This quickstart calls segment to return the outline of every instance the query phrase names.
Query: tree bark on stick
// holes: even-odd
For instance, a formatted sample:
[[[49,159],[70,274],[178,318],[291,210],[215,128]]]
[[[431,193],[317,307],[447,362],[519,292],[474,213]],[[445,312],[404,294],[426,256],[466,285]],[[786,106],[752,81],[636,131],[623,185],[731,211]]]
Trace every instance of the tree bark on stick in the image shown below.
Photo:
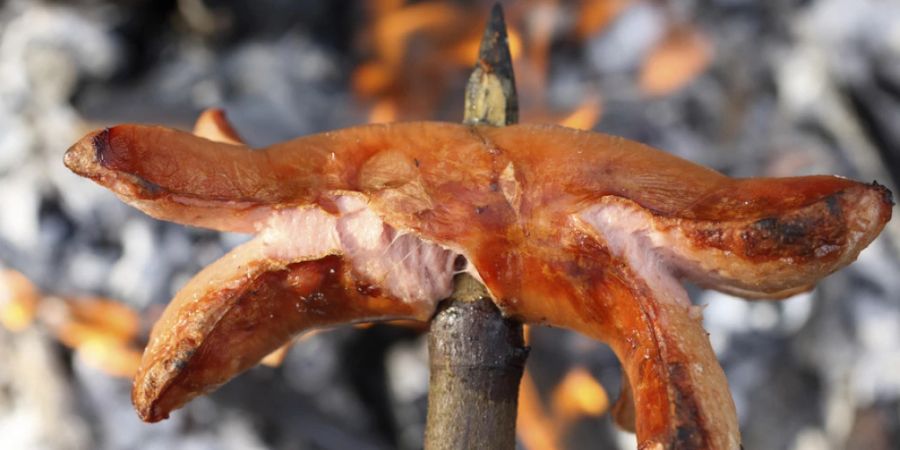
[[[454,281],[454,291],[450,298],[443,301],[431,323],[428,341],[431,374],[430,378],[425,448],[431,450],[483,448],[504,450],[515,448],[515,430],[519,384],[528,353],[520,323],[503,318],[483,286],[468,274],[461,274]],[[518,106],[511,58],[508,47],[506,29],[501,7],[498,3],[492,10],[481,44],[478,60],[466,86],[464,123],[503,126],[518,122]]]

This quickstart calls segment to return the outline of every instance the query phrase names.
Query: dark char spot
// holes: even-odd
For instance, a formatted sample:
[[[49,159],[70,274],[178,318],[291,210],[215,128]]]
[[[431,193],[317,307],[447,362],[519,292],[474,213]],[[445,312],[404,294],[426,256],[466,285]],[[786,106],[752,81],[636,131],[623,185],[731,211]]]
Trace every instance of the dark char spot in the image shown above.
[[[676,416],[678,423],[675,433],[673,445],[669,448],[685,450],[689,449],[696,450],[708,448],[706,426],[700,414],[699,406],[695,397],[696,393],[691,385],[689,370],[683,363],[670,363],[668,367],[669,377],[673,384],[675,393],[674,404]]]
[[[454,271],[459,272],[460,272],[466,269],[468,263],[466,259],[463,255],[458,255],[455,259],[453,265]]]
[[[100,164],[105,167],[109,165],[109,154],[111,149],[110,142],[110,128],[106,128],[93,138],[92,142],[95,152],[95,157]]]
[[[894,204],[892,192],[884,186],[880,184],[873,180],[872,186],[880,190],[883,198],[884,203],[890,204],[892,206],[896,205]]]
[[[163,188],[156,184],[139,177],[134,177],[135,182],[140,186],[146,196],[151,197],[157,196],[163,192]]]
[[[830,195],[825,199],[825,203],[830,214],[834,216],[840,216],[841,214],[840,204],[839,203],[836,195]]]
[[[113,154],[110,139],[110,128],[106,128],[92,138],[92,143],[95,153],[95,157],[101,166],[116,170],[117,161],[115,161],[116,156]],[[163,188],[159,185],[138,176],[132,174],[131,179],[135,184],[141,188],[143,195],[150,198],[158,196],[163,192]],[[117,163],[121,164],[121,160]]]
[[[766,238],[771,239],[778,243],[785,244],[793,243],[803,239],[809,234],[810,224],[805,220],[780,220],[773,218],[766,218],[757,221],[752,226],[756,231],[762,233]]]
[[[181,371],[185,369],[188,365],[196,350],[192,349],[190,350],[186,350],[181,352],[176,356],[173,359],[170,363],[175,371]]]

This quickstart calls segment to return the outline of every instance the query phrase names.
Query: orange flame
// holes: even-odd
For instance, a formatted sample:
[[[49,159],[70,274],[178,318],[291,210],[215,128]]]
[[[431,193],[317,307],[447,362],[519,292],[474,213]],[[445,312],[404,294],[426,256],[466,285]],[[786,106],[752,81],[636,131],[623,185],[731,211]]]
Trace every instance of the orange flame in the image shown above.
[[[570,423],[585,416],[599,417],[608,410],[610,405],[608,396],[605,390],[584,367],[578,367],[571,370],[553,392],[553,401],[554,411],[564,423]]]
[[[22,331],[36,322],[45,325],[61,343],[71,348],[89,364],[113,376],[130,377],[137,371],[141,358],[141,352],[136,344],[140,331],[140,320],[136,312],[121,303],[99,298],[65,299],[54,297],[44,297],[36,287],[22,274],[14,271],[2,271],[0,275],[0,324],[11,331]]]
[[[438,39],[452,39],[457,35],[466,31],[461,25],[467,22],[468,13],[448,2],[423,2],[390,11],[377,19],[374,28],[374,42],[376,51],[387,63],[395,66],[402,64],[411,37],[419,33]]]
[[[684,87],[705,71],[711,61],[713,51],[711,42],[701,32],[685,25],[672,28],[650,53],[644,61],[639,78],[639,85],[643,93],[652,96],[662,96],[670,94]]]
[[[365,97],[373,97],[389,89],[396,76],[395,70],[386,64],[377,61],[362,64],[354,71],[351,82],[354,92]]]
[[[467,37],[448,50],[447,56],[451,62],[460,67],[470,67],[474,65],[478,58],[479,51],[482,35],[476,28],[472,32],[468,33]],[[517,60],[522,55],[523,47],[523,42],[521,34],[514,28],[510,27],[507,31],[510,54],[513,61]]]
[[[371,0],[368,4],[372,11],[375,16],[382,16],[402,7],[406,0]]]
[[[269,367],[277,367],[281,366],[290,350],[293,346],[295,342],[292,340],[280,347],[274,351],[270,353],[261,360],[259,364]]]
[[[11,270],[0,271],[0,323],[10,331],[19,332],[29,327],[35,318],[39,297],[39,293],[36,287],[21,273]]]
[[[586,0],[582,2],[581,8],[576,16],[575,33],[579,39],[584,39],[599,32],[609,25],[628,7],[633,3],[632,0]]]
[[[553,418],[549,417],[542,403],[538,390],[530,373],[526,370],[521,380],[519,393],[516,432],[519,438],[527,449],[540,450],[554,450],[559,449],[560,431]]]
[[[354,69],[352,76],[352,86],[355,93],[367,101],[373,101],[369,116],[369,122],[388,122],[410,118],[420,119],[436,113],[446,102],[442,94],[457,91],[448,87],[457,86],[476,61],[486,15],[486,11],[473,12],[448,1],[410,3],[399,0],[375,0],[369,4],[370,24],[358,39],[369,58]],[[506,16],[510,49],[514,61],[522,117],[531,120],[558,123],[580,129],[591,129],[600,119],[603,107],[596,94],[573,110],[561,113],[549,107],[546,97],[546,77],[549,70],[550,52],[556,39],[565,37],[583,40],[607,27],[636,1],[632,0],[614,0],[561,2],[557,0],[533,0],[509,5]],[[660,89],[656,74],[661,63],[647,63],[647,90]]]
[[[432,113],[439,104],[441,94],[446,85],[454,79],[454,69],[460,68],[455,49],[472,38],[470,24],[477,22],[474,13],[451,2],[424,2],[407,5],[402,2],[387,0],[370,4],[371,22],[357,41],[370,58],[355,68],[352,77],[353,91],[364,100],[376,100],[375,108],[370,114],[375,122],[395,121],[402,115],[412,117],[421,117]],[[390,110],[389,103],[394,105],[395,113],[385,113]]]
[[[602,105],[599,99],[590,98],[582,103],[579,107],[560,121],[559,124],[568,127],[583,130],[591,130],[598,123],[602,113]]]
[[[576,422],[585,417],[599,417],[609,409],[609,400],[605,390],[590,374],[585,368],[579,367],[571,370],[554,390],[552,397],[552,407],[549,411],[542,401],[536,385],[530,373],[526,370],[521,380],[518,404],[517,435],[527,449],[553,450],[561,448],[567,430]]]
[[[59,341],[71,348],[88,363],[113,376],[132,377],[136,371],[141,361],[141,351],[134,345],[140,331],[140,319],[134,310],[120,303],[102,298],[66,299],[47,298],[45,302],[46,311],[45,320],[51,328]]]
[[[395,100],[389,98],[385,98],[376,102],[376,103],[369,112],[368,121],[370,123],[387,123],[396,121],[398,114],[398,107]]]

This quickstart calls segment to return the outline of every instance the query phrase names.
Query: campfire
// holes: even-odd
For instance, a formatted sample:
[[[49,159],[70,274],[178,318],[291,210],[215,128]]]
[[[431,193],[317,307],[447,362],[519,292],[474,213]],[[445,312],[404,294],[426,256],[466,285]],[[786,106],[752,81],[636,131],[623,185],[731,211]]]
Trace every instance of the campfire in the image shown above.
[[[373,1],[344,12],[325,6],[302,12],[286,7],[282,17],[269,19],[234,8],[184,0],[171,10],[157,5],[84,16],[65,6],[19,2],[0,11],[0,68],[13,67],[36,87],[12,83],[3,88],[26,99],[20,110],[8,109],[0,160],[0,196],[11,208],[0,216],[0,262],[3,266],[0,351],[10,368],[0,378],[16,395],[0,398],[0,424],[12,424],[29,414],[27,372],[58,387],[47,417],[68,424],[55,438],[62,443],[129,445],[152,438],[163,444],[195,440],[213,445],[226,439],[258,446],[301,443],[328,448],[417,448],[422,442],[427,375],[422,328],[386,325],[333,329],[306,337],[268,360],[276,368],[260,368],[173,416],[174,425],[147,428],[128,415],[127,389],[148,332],[166,302],[189,277],[246,238],[153,222],[119,205],[110,195],[85,187],[58,167],[63,148],[89,129],[124,121],[160,122],[189,128],[189,116],[210,105],[225,106],[241,136],[256,145],[357,123],[422,119],[461,120],[463,86],[474,61],[488,5],[473,9],[451,2]],[[843,73],[817,51],[829,42],[809,30],[842,10],[843,1],[822,0],[776,19],[743,15],[728,5],[704,12],[641,1],[577,2],[521,2],[508,6],[507,15],[523,121],[609,132],[640,140],[736,176],[829,173],[892,184],[893,136],[885,129],[878,93],[889,93],[897,81],[877,56],[892,51],[877,29],[836,32],[826,38],[850,49],[862,33],[877,44],[857,52],[863,73]],[[889,447],[897,438],[895,361],[897,249],[896,219],[854,266],[827,279],[822,288],[781,303],[745,303],[722,294],[689,289],[703,309],[705,323],[734,393],[746,448],[814,448],[818,445]],[[526,448],[629,448],[635,437],[614,427],[609,411],[622,389],[618,363],[603,345],[561,330],[531,329],[532,352],[520,390],[518,440]],[[791,35],[755,41],[747,26],[791,27]],[[14,442],[25,448],[51,431],[38,426],[21,429]],[[900,18],[874,8],[846,15],[847,21],[880,16],[886,23]],[[39,375],[15,365],[29,354],[42,364]],[[304,15],[342,25],[322,31]],[[73,30],[68,39],[49,32],[60,29]]]

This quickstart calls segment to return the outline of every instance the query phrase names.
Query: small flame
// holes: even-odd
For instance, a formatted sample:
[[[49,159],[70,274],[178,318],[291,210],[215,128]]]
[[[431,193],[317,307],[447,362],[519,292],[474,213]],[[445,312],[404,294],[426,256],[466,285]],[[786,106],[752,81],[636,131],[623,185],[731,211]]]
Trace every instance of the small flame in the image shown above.
[[[608,26],[628,7],[634,2],[631,0],[611,0],[593,1],[587,0],[582,2],[582,6],[576,16],[575,33],[578,38],[583,40],[599,32]]]
[[[549,417],[542,403],[538,390],[530,373],[526,370],[520,383],[516,429],[518,437],[527,449],[540,450],[554,450],[559,449],[560,431],[553,418]]]
[[[72,349],[89,364],[113,376],[132,377],[140,364],[141,352],[136,344],[140,331],[140,320],[136,312],[121,303],[100,298],[65,299],[56,297],[46,297],[21,273],[13,271],[2,271],[0,275],[0,324],[12,331],[21,331],[36,323],[46,326],[60,342]]]
[[[602,113],[602,104],[599,99],[589,98],[582,103],[579,107],[560,121],[559,124],[568,127],[583,130],[591,130],[598,123]]]
[[[101,370],[109,375],[126,378],[132,378],[140,364],[142,355],[140,350],[130,345],[130,341],[114,334],[107,334],[107,330],[95,330],[87,326],[71,325],[57,335],[61,342],[74,349],[79,357],[83,358],[86,363]]]
[[[387,123],[397,121],[398,109],[396,102],[392,99],[386,98],[376,102],[369,113],[368,120],[369,123]]]
[[[464,39],[450,49],[447,54],[448,58],[456,65],[462,67],[471,67],[477,62],[482,37],[482,33],[471,33]],[[522,55],[523,44],[521,35],[515,28],[509,27],[507,33],[508,43],[511,57],[514,62]]]
[[[35,318],[39,297],[39,293],[36,287],[21,273],[11,270],[0,271],[0,325],[13,332],[19,332],[29,327]]]
[[[609,409],[609,400],[605,390],[584,367],[578,367],[569,371],[552,393],[552,407],[549,411],[543,403],[533,378],[527,370],[523,375],[520,386],[518,404],[517,435],[527,449],[553,450],[562,448],[566,432],[577,421],[586,417],[599,417]]]
[[[100,298],[64,299],[49,297],[44,300],[46,309],[45,320],[51,328],[59,341],[71,348],[88,363],[113,376],[132,377],[139,366],[142,352],[133,344],[137,341],[140,330],[140,319],[134,310],[118,302]]]
[[[371,21],[361,40],[371,57],[357,67],[352,74],[353,91],[362,99],[373,102],[368,117],[370,123],[384,123],[413,117],[420,118],[434,114],[446,103],[442,97],[476,62],[486,16],[485,11],[474,12],[447,1],[409,3],[397,0],[378,0],[369,5]],[[561,123],[572,128],[591,129],[599,120],[603,109],[597,95],[592,95],[574,110],[561,114],[548,106],[546,81],[554,39],[564,35],[584,39],[607,26],[634,1],[630,0],[605,0],[600,3],[583,0],[574,7],[555,1],[542,1],[528,7],[513,5],[507,10],[507,30],[510,52],[516,66],[516,78],[520,94],[521,117],[542,122]]]
[[[359,40],[370,57],[355,68],[351,77],[353,90],[361,99],[375,102],[369,114],[370,122],[390,122],[406,117],[420,117],[433,114],[443,103],[441,97],[450,85],[464,79],[464,75],[476,62],[483,31],[482,26],[487,16],[484,11],[463,8],[450,1],[423,2],[410,4],[405,2],[382,0],[369,5],[371,22]],[[516,61],[523,53],[524,39],[514,26],[508,28],[508,40],[512,57]]]
[[[605,390],[584,367],[577,367],[568,372],[562,382],[558,385],[553,393],[553,399],[554,411],[564,422],[568,423],[586,416],[599,417],[610,408],[609,398]]]
[[[422,2],[386,12],[375,20],[373,37],[376,51],[387,63],[396,67],[402,65],[407,49],[412,37],[420,33],[445,39],[464,31],[463,25],[467,22],[468,14],[450,2]]]
[[[111,342],[106,342],[98,340],[84,342],[77,349],[79,356],[83,358],[86,363],[101,370],[105,373],[112,376],[123,378],[133,378],[139,367],[141,362],[142,356],[141,352],[129,347],[118,346]]]
[[[676,26],[671,29],[648,55],[643,64],[639,79],[639,84],[641,91],[650,96],[662,96],[670,94],[684,87],[704,72],[711,62],[713,50],[711,43],[707,37],[694,28],[686,26]]]
[[[372,11],[375,16],[382,16],[389,13],[402,7],[406,0],[371,0],[368,4]]]
[[[386,64],[379,62],[369,62],[360,65],[354,72],[352,78],[352,84],[354,92],[364,97],[373,97],[389,89],[395,78],[396,74],[394,70]]]
[[[259,364],[269,367],[278,367],[282,365],[289,352],[295,344],[302,342],[328,329],[314,329],[302,334],[300,336],[290,340],[263,358]]]
[[[140,331],[140,320],[134,310],[119,302],[101,298],[82,298],[78,299],[63,300],[68,308],[69,324],[83,325],[86,329],[95,330],[100,333],[124,340],[135,338]]]
[[[270,353],[261,360],[259,364],[269,367],[277,367],[281,366],[287,355],[294,344],[294,340],[291,340],[280,347],[274,351]]]

